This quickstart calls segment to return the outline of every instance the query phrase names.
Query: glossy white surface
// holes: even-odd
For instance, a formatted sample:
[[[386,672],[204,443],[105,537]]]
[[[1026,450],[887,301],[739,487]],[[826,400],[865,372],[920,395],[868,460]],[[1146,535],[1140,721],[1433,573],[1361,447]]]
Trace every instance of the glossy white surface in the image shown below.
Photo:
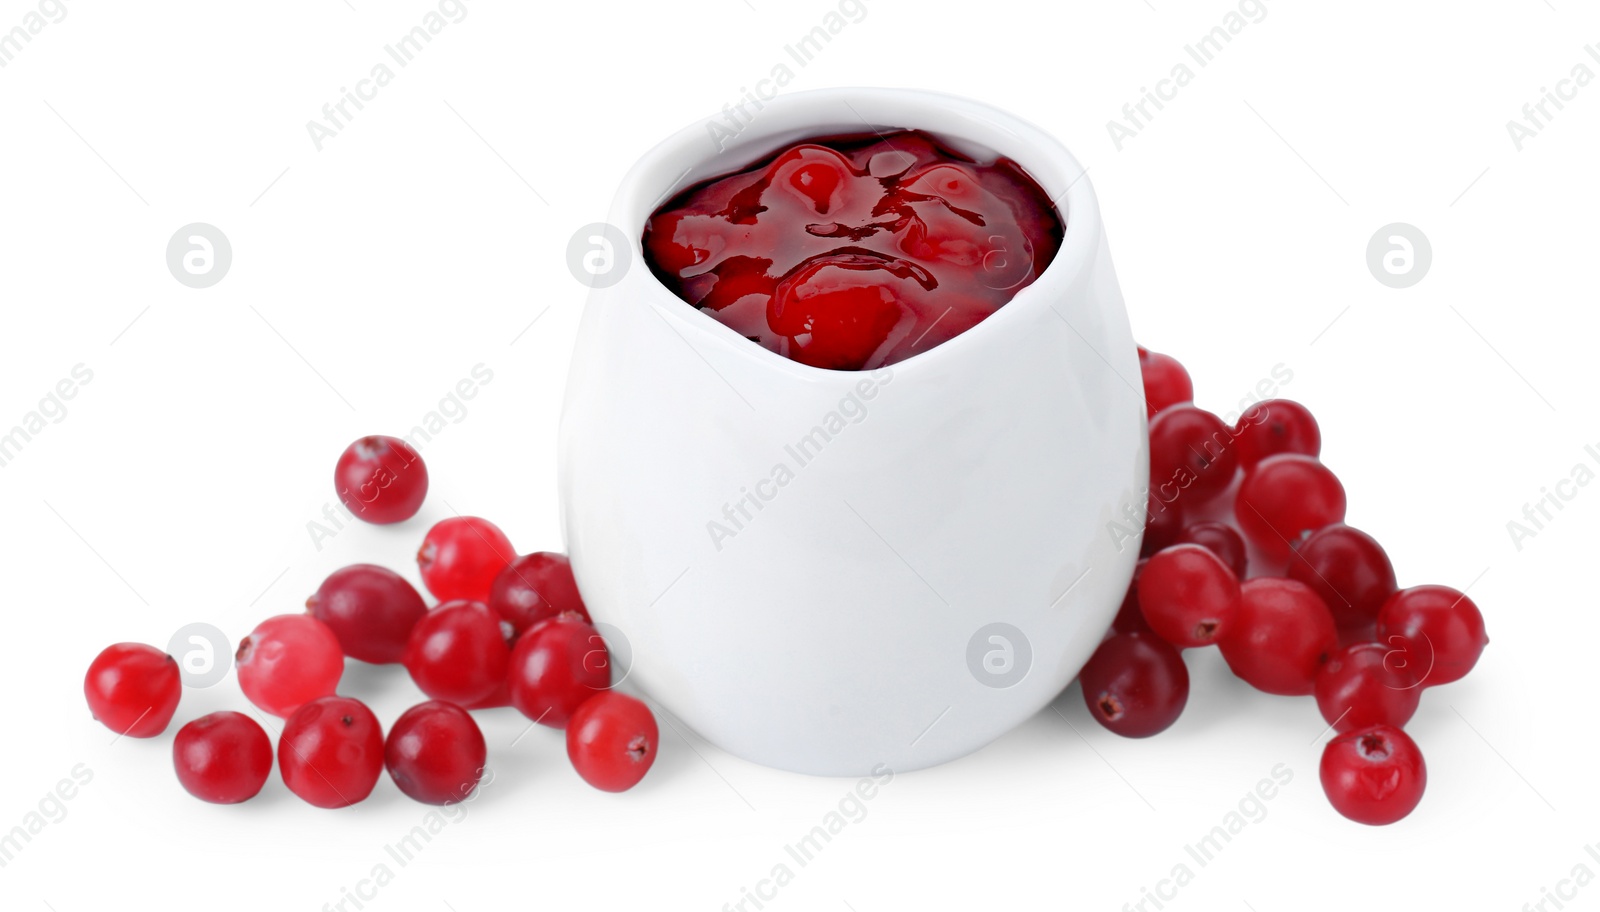
[[[687,128],[647,154],[624,180],[610,218],[632,242],[633,267],[618,284],[593,291],[579,334],[562,423],[560,466],[564,529],[580,586],[595,620],[616,626],[632,645],[632,681],[711,742],[755,762],[813,774],[860,775],[882,762],[900,771],[942,763],[981,747],[1041,709],[1074,677],[1114,615],[1136,558],[1138,540],[1117,542],[1107,527],[1132,503],[1142,508],[1146,465],[1143,407],[1134,347],[1091,186],[1069,152],[1043,132],[983,104],[919,91],[845,89],[794,94],[771,103],[718,155],[702,123]],[[925,129],[959,146],[989,147],[1018,161],[1058,203],[1066,223],[1064,246],[1041,277],[978,327],[911,359],[868,374],[801,366],[752,343],[675,297],[645,267],[638,241],[646,218],[663,200],[692,182],[736,168],[805,136],[867,131]],[[979,629],[998,622],[1021,632],[991,643]]]

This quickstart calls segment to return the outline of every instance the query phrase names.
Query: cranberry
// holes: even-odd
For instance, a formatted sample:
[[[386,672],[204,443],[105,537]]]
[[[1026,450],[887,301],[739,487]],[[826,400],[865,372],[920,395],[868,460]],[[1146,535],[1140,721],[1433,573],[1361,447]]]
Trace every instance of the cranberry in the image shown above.
[[[1315,675],[1321,662],[1338,647],[1338,635],[1330,613],[1319,597],[1309,587],[1289,579],[1263,577],[1246,581],[1240,588],[1239,608],[1230,631],[1219,643],[1221,653],[1234,674],[1257,689],[1278,695],[1303,695],[1312,693]]]
[[[1216,642],[1226,635],[1237,613],[1240,596],[1240,583],[1232,571],[1210,549],[1194,544],[1181,544],[1168,547],[1149,558],[1137,581],[1139,602],[1149,626],[1165,640],[1179,647],[1200,647]]]
[[[465,600],[487,602],[496,578],[516,557],[515,551],[506,535],[493,523],[477,517],[458,516],[442,520],[429,530],[416,557],[425,586],[440,601]]]
[[[419,454],[407,442],[394,437],[373,435],[361,438],[349,445],[338,460],[335,475],[335,488],[342,503],[357,518],[376,524],[396,523],[410,518],[418,512],[428,490],[428,474]]]
[[[1409,721],[1419,706],[1421,689],[1414,673],[1402,662],[1396,661],[1391,648],[1383,644],[1369,642],[1352,644],[1331,655],[1316,674],[1314,691],[1319,709],[1324,718],[1336,731],[1344,732],[1382,724],[1399,728]]]
[[[352,698],[329,696],[310,701],[298,709],[286,722],[278,745],[278,763],[283,780],[292,792],[310,804],[322,808],[339,808],[355,804],[367,798],[378,781],[384,762],[384,738],[378,719],[363,703]]]
[[[1106,728],[1124,737],[1139,738],[1152,736],[1170,727],[1183,712],[1189,692],[1189,676],[1181,655],[1171,644],[1148,634],[1120,633],[1102,642],[1079,675],[1084,700],[1091,715]]]
[[[1473,668],[1488,642],[1482,615],[1472,600],[1458,590],[1438,585],[1424,585],[1401,590],[1390,597],[1381,608],[1378,617],[1379,641],[1403,649],[1414,658],[1412,667],[1424,686],[1434,686],[1459,680]]]
[[[428,804],[447,805],[464,800],[477,787],[485,769],[487,753],[486,743],[480,729],[469,713],[454,704],[441,701],[429,701],[411,707],[396,720],[388,735],[384,751],[385,764],[392,778],[403,793],[417,801]]]
[[[208,714],[186,724],[177,733],[173,746],[174,765],[180,784],[192,795],[209,803],[232,804],[244,802],[259,793],[272,770],[273,750],[270,738],[255,720],[239,712],[222,711]]]
[[[1193,387],[1189,374],[1179,361],[1167,355],[1150,351],[1140,346],[1138,352],[1148,416],[1152,417],[1168,407],[1177,404],[1191,402],[1193,398]]]
[[[494,612],[480,602],[458,600],[441,604],[427,613],[414,627],[403,660],[411,676],[420,689],[431,698],[469,707],[490,697],[506,680],[510,652],[501,622]]]
[[[795,148],[781,157],[774,164],[774,185],[791,191],[808,202],[815,215],[825,215],[839,203],[840,191],[852,177],[848,162],[832,150],[812,146]]]
[[[603,791],[620,792],[630,789],[642,779],[653,765],[659,740],[658,728],[652,713],[642,701],[619,692],[603,691],[586,699],[573,714],[566,731],[567,753],[576,771],[590,785]]]
[[[181,675],[176,661],[169,655],[154,647],[133,643],[119,643],[106,648],[92,661],[84,680],[84,693],[93,716],[118,734],[138,738],[155,737],[165,730],[176,710],[181,694]]]
[[[357,564],[340,569],[329,576],[306,602],[310,614],[328,625],[338,639],[346,656],[375,664],[393,663],[401,660],[413,626],[429,609],[412,585],[393,571],[372,564]]]
[[[1149,434],[1151,487],[1164,502],[1181,495],[1203,501],[1223,493],[1232,482],[1238,466],[1237,454],[1232,442],[1230,429],[1216,415],[1192,405],[1181,404],[1165,408],[1150,421]]]
[[[1153,633],[1146,621],[1138,599],[1138,578],[1148,560],[1139,560],[1118,612],[1108,633]]]
[[[1267,457],[1284,453],[1294,453],[1314,457],[1320,454],[1321,435],[1317,422],[1305,406],[1288,399],[1273,399],[1260,402],[1245,411],[1235,425],[1234,430],[1241,465],[1247,469]]]
[[[768,306],[768,326],[788,340],[788,356],[794,360],[817,367],[839,370],[862,370],[902,322],[911,323],[916,317],[906,301],[916,281],[915,275],[882,258],[853,254],[837,254],[815,260],[780,282]]]
[[[261,710],[287,718],[305,703],[334,693],[343,671],[344,660],[338,639],[327,625],[311,615],[278,615],[262,622],[240,642],[236,655],[236,670],[241,688],[248,699]]]
[[[1171,502],[1164,502],[1152,492],[1147,498],[1146,516],[1143,537],[1141,543],[1141,557],[1147,557],[1176,542],[1183,527],[1184,519],[1175,495]]]
[[[1176,538],[1175,543],[1197,544],[1209,549],[1234,571],[1235,575],[1241,580],[1245,577],[1248,564],[1248,554],[1244,541],[1238,531],[1222,522],[1199,522],[1184,527]]]
[[[1359,530],[1341,523],[1336,523],[1318,530],[1296,546],[1289,561],[1287,575],[1311,587],[1325,602],[1341,630],[1369,636],[1383,602],[1396,591],[1395,574],[1387,554],[1375,539]]]
[[[1288,557],[1294,545],[1319,529],[1343,520],[1346,506],[1345,492],[1337,477],[1315,458],[1297,454],[1282,454],[1264,459],[1246,473],[1236,496],[1235,513],[1240,529],[1251,543],[1273,558],[1282,560]]]
[[[1336,811],[1352,821],[1374,826],[1391,824],[1407,816],[1421,800],[1426,784],[1426,768],[1422,755],[1413,740],[1400,729],[1387,725],[1376,725],[1342,734],[1328,743],[1321,758],[1320,777],[1325,792]]]
[[[575,614],[563,614],[536,624],[518,639],[511,656],[509,678],[511,703],[526,716],[551,727],[564,728],[577,708],[596,693],[609,688],[611,681],[609,658],[605,643],[594,627]]]
[[[487,603],[501,619],[509,623],[516,637],[537,622],[564,612],[575,612],[587,621],[589,617],[577,587],[568,558],[562,554],[550,552],[536,552],[517,558],[496,577]]]

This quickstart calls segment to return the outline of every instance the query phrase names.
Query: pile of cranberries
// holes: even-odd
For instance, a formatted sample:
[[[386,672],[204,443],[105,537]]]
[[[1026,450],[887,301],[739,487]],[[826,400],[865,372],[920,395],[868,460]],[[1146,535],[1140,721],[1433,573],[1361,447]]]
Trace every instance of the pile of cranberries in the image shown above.
[[[490,521],[454,516],[429,529],[416,556],[424,585],[439,603],[431,608],[404,577],[379,565],[357,564],[333,572],[306,602],[307,612],[266,618],[240,643],[236,657],[237,679],[246,698],[259,709],[285,720],[276,749],[279,772],[290,791],[317,808],[346,807],[368,798],[385,769],[401,792],[420,802],[445,806],[469,798],[486,772],[486,742],[470,711],[512,706],[536,722],[566,731],[567,753],[579,776],[596,788],[617,793],[638,784],[654,762],[659,733],[651,710],[635,698],[613,690],[608,647],[589,619],[566,556],[545,551],[518,556],[506,535]],[[215,712],[184,724],[173,741],[174,764],[181,786],[201,800],[227,804],[249,800],[261,790],[273,767],[273,744],[259,722],[240,712]],[[85,693],[93,716],[121,735],[146,739],[163,733],[176,713],[182,685],[177,661],[152,646],[124,643],[108,647],[92,662],[85,679]],[[379,524],[404,521],[415,515],[426,495],[428,475],[417,453],[399,439],[374,436],[353,442],[337,463],[336,488],[353,515]],[[402,663],[427,699],[405,711],[385,733],[379,720],[361,700],[336,693],[347,657],[374,664]]]
[[[1338,478],[1319,461],[1320,429],[1307,408],[1282,398],[1258,402],[1231,425],[1193,404],[1190,376],[1175,358],[1138,349],[1149,413],[1150,477],[1141,559],[1113,626],[1079,676],[1087,709],[1105,728],[1128,737],[1149,737],[1173,725],[1188,701],[1189,675],[1180,650],[1215,645],[1235,675],[1267,694],[1313,696],[1334,737],[1325,747],[1320,770],[1323,788],[1339,814],[1376,826],[1401,820],[1419,804],[1427,779],[1422,755],[1403,727],[1417,710],[1422,689],[1458,680],[1473,668],[1487,642],[1482,615],[1464,593],[1436,584],[1399,589],[1387,553],[1372,537],[1343,523],[1347,499]],[[485,772],[486,744],[470,712],[510,706],[538,723],[566,730],[568,756],[581,777],[599,790],[624,791],[639,782],[654,762],[659,730],[645,703],[613,690],[607,644],[592,625],[565,556],[545,551],[518,556],[506,534],[486,519],[458,516],[433,525],[416,556],[433,608],[399,573],[362,563],[337,570],[306,600],[307,612],[266,618],[240,643],[235,661],[240,688],[255,707],[286,720],[276,748],[279,772],[290,790],[316,807],[344,807],[368,797],[385,769],[402,792],[423,803],[448,804],[469,798]],[[273,744],[258,722],[239,712],[217,712],[186,723],[173,741],[174,762],[182,787],[207,802],[236,803],[257,795],[273,766]],[[121,735],[146,739],[163,733],[177,710],[182,683],[176,660],[153,647],[125,643],[108,647],[90,665],[84,689],[94,716]],[[336,488],[352,514],[375,523],[401,522],[416,514],[426,494],[427,472],[415,451],[394,437],[366,437],[351,445],[337,463]],[[387,732],[363,702],[337,693],[347,657],[374,664],[402,663],[427,700],[402,713]]]
[[[1335,736],[1324,748],[1319,775],[1335,810],[1356,822],[1381,826],[1403,819],[1418,805],[1425,787],[1426,769],[1419,749],[1402,728],[1417,710],[1422,689],[1459,680],[1474,666],[1488,640],[1477,606],[1460,591],[1433,584],[1400,589],[1386,551],[1370,535],[1343,523],[1347,499],[1338,478],[1319,461],[1320,427],[1304,405],[1276,398],[1252,405],[1232,426],[1193,404],[1189,373],[1174,358],[1139,348],[1149,417],[1150,485],[1140,563],[1112,628],[1079,676],[1087,709],[1105,728],[1128,737],[1151,737],[1173,724],[1187,703],[1190,680],[1179,650],[1216,645],[1233,673],[1258,690],[1277,695],[1312,695]],[[1249,542],[1264,566],[1250,567]]]

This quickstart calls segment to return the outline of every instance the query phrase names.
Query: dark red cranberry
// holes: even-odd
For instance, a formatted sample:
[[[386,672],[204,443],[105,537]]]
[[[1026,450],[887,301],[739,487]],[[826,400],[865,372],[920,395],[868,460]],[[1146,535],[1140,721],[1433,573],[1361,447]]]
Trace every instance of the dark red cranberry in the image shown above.
[[[1396,591],[1396,578],[1388,556],[1379,543],[1366,533],[1342,523],[1334,523],[1314,532],[1294,548],[1287,567],[1287,576],[1313,588],[1326,603],[1341,631],[1368,632],[1376,624],[1378,612],[1386,599]]]
[[[1179,502],[1175,494],[1171,502],[1165,502],[1152,491],[1147,500],[1144,531],[1141,543],[1141,557],[1147,557],[1177,541],[1183,527],[1184,521]]]
[[[1234,571],[1235,575],[1241,580],[1245,579],[1248,562],[1248,553],[1243,539],[1239,532],[1224,523],[1207,521],[1191,524],[1183,528],[1174,543],[1198,544],[1209,549]]]
[[[336,570],[305,603],[311,614],[329,627],[338,639],[345,656],[376,664],[395,663],[401,660],[413,626],[427,611],[427,606],[411,584],[393,571],[372,564],[358,564]]]
[[[1171,726],[1183,712],[1189,692],[1189,676],[1182,658],[1177,650],[1162,639],[1146,634],[1119,633],[1102,642],[1078,676],[1084,700],[1090,714],[1107,729],[1124,737],[1141,738],[1155,735]]]
[[[1111,628],[1112,633],[1137,633],[1144,632],[1153,633],[1144,617],[1138,598],[1138,578],[1147,561],[1141,559],[1136,566],[1133,577],[1130,582]]]

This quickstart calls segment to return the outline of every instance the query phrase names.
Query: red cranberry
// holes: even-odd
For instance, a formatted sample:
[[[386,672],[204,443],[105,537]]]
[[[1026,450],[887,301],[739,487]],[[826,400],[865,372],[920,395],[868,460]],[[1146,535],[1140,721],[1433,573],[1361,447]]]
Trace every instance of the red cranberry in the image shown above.
[[[847,163],[839,160],[837,155],[824,155],[804,156],[805,161],[796,161],[789,167],[779,166],[774,184],[794,191],[809,202],[817,215],[825,215],[837,205],[840,188],[852,177]],[[821,150],[804,150],[808,152],[817,152]]]
[[[775,294],[779,278],[772,277],[764,271],[768,261],[760,258],[745,257],[728,259],[710,275],[716,281],[699,301],[700,308],[716,312],[748,300],[766,302]],[[741,313],[752,308],[736,306],[732,312]]]
[[[344,660],[338,639],[326,624],[309,615],[278,615],[262,622],[240,642],[236,656],[236,670],[241,688],[248,699],[262,710],[286,719],[307,702],[334,693],[343,671]]]
[[[842,191],[849,189],[854,175],[851,162],[836,150],[819,143],[793,146],[781,153],[764,169],[774,190],[786,191],[789,198],[802,204],[805,218],[826,215],[844,203]],[[777,193],[765,197],[771,202],[780,203]]]
[[[603,691],[586,699],[573,714],[566,730],[567,751],[574,768],[585,781],[595,788],[610,792],[626,791],[638,783],[653,765],[659,740],[658,728],[652,713],[642,701],[619,692]]]
[[[1325,602],[1341,630],[1369,635],[1383,602],[1396,591],[1396,579],[1390,560],[1379,543],[1366,533],[1341,523],[1335,523],[1314,532],[1295,547],[1288,564],[1287,576],[1311,587]]]
[[[1335,809],[1345,817],[1356,822],[1375,826],[1391,824],[1407,816],[1421,800],[1426,784],[1426,768],[1422,755],[1413,740],[1400,729],[1387,725],[1377,725],[1344,733],[1329,742],[1324,751],[1320,766],[1320,777],[1325,792]]]
[[[860,370],[869,362],[899,324],[916,319],[907,301],[907,286],[916,286],[913,276],[882,258],[857,254],[838,254],[817,259],[780,281],[768,306],[768,324],[775,332],[789,338],[788,357],[813,366],[838,370]]]
[[[1392,649],[1384,644],[1367,642],[1352,644],[1331,655],[1317,673],[1314,690],[1319,710],[1329,725],[1340,733],[1382,724],[1400,728],[1408,722],[1418,707],[1422,690],[1413,672],[1402,662],[1395,660]]]
[[[1141,346],[1138,351],[1148,416],[1153,417],[1169,406],[1193,401],[1193,388],[1190,376],[1180,362],[1168,355],[1149,351]]]
[[[364,704],[352,698],[328,696],[306,703],[287,720],[279,740],[278,759],[281,776],[290,790],[308,803],[321,808],[339,808],[355,804],[368,797],[382,773],[384,758],[384,737],[378,720]]]
[[[1079,675],[1084,700],[1091,715],[1106,728],[1124,737],[1139,738],[1152,736],[1170,727],[1183,712],[1189,692],[1189,675],[1178,650],[1159,638],[1146,634],[1120,633],[1102,642]]]
[[[550,552],[536,552],[517,558],[498,575],[491,590],[488,604],[502,620],[510,623],[516,637],[538,622],[564,612],[575,612],[588,621],[588,614],[578,590],[568,558],[562,554]]]
[[[186,724],[177,733],[173,746],[174,765],[180,784],[192,795],[209,803],[232,804],[244,802],[259,793],[272,770],[273,752],[270,738],[256,721],[241,713],[229,711],[209,713]]]
[[[565,614],[538,623],[519,638],[511,656],[509,678],[511,703],[526,716],[550,727],[564,728],[578,707],[598,692],[609,688],[611,680],[608,652],[602,638],[591,625],[575,614]]]
[[[478,785],[486,766],[487,748],[481,730],[468,712],[452,703],[430,700],[410,708],[397,719],[388,735],[384,751],[385,764],[391,777],[403,793],[419,802],[437,805],[454,804],[467,798]]]
[[[500,619],[482,602],[458,600],[441,604],[427,613],[413,628],[403,661],[415,683],[431,698],[469,707],[490,697],[505,682],[510,653]]]
[[[670,277],[690,274],[710,259],[710,225],[705,217],[685,210],[658,212],[648,223],[644,239],[644,249],[654,272]]]
[[[1138,600],[1138,578],[1148,560],[1139,560],[1118,612],[1108,633],[1153,633],[1146,621]]]
[[[1152,490],[1165,502],[1178,495],[1203,501],[1223,493],[1233,481],[1239,463],[1229,427],[1213,414],[1192,405],[1181,404],[1165,408],[1150,421],[1149,440]]]
[[[165,730],[176,710],[181,694],[181,675],[176,661],[169,655],[154,647],[133,643],[120,643],[105,648],[91,663],[84,680],[84,693],[93,716],[117,734],[138,738],[154,737]]]
[[[1209,549],[1234,571],[1235,575],[1243,581],[1248,565],[1248,554],[1242,536],[1230,526],[1220,522],[1199,522],[1184,527],[1174,543],[1198,544]]]
[[[1200,647],[1216,642],[1227,634],[1238,610],[1240,587],[1237,577],[1212,551],[1199,545],[1180,544],[1168,547],[1149,558],[1138,579],[1138,599],[1149,626],[1165,640],[1178,647]]]
[[[1147,498],[1144,532],[1141,542],[1141,557],[1148,557],[1171,544],[1175,543],[1183,527],[1184,519],[1175,493],[1171,502],[1163,502],[1153,491]]]
[[[1434,686],[1459,680],[1473,668],[1488,642],[1482,615],[1471,599],[1454,589],[1437,585],[1424,585],[1401,590],[1390,597],[1381,608],[1377,619],[1380,642],[1405,650],[1410,656],[1411,665],[1424,686]]]
[[[1264,577],[1246,581],[1241,587],[1239,608],[1230,631],[1218,644],[1223,656],[1233,673],[1257,689],[1278,695],[1303,695],[1312,693],[1315,675],[1322,661],[1339,646],[1336,628],[1326,606],[1310,588],[1292,580]]]
[[[1245,411],[1235,425],[1234,430],[1241,465],[1247,469],[1267,457],[1284,453],[1294,453],[1314,457],[1319,455],[1321,439],[1319,427],[1308,409],[1299,403],[1285,399],[1273,399],[1260,402]]]
[[[516,556],[510,541],[499,528],[487,520],[475,517],[460,516],[443,519],[429,530],[416,557],[425,587],[440,601],[467,600],[487,602],[495,580]]]
[[[1246,473],[1236,496],[1235,513],[1240,529],[1251,543],[1275,559],[1282,560],[1288,557],[1294,545],[1319,529],[1343,520],[1346,506],[1345,492],[1337,477],[1315,458],[1297,454],[1283,454],[1266,458]]]
[[[335,487],[341,501],[355,517],[376,524],[398,523],[418,513],[428,490],[428,474],[419,454],[406,442],[395,437],[373,435],[361,438],[352,443],[341,455],[336,466]]]
[[[346,656],[375,664],[394,663],[401,660],[413,626],[427,611],[427,606],[412,585],[393,571],[372,564],[358,564],[336,570],[306,602],[310,614],[328,625],[338,639]]]

